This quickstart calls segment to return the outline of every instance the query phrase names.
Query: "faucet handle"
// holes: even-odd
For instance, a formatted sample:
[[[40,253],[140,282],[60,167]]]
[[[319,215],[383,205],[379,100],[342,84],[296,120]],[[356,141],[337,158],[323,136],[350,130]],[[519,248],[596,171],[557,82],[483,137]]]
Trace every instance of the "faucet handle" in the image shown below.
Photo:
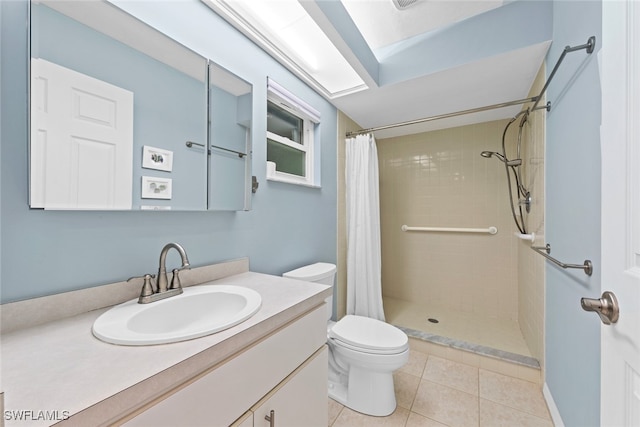
[[[179,276],[179,271],[183,269],[183,268],[177,269],[179,268],[176,268],[172,270],[173,275],[169,289],[182,289],[181,282]]]
[[[144,281],[140,296],[141,298],[144,297],[152,295],[154,293],[153,288],[151,281],[151,279],[155,278],[155,275],[147,274],[146,274],[142,276],[135,276],[128,279],[127,282],[128,282],[134,279],[138,279],[140,278],[144,279]]]

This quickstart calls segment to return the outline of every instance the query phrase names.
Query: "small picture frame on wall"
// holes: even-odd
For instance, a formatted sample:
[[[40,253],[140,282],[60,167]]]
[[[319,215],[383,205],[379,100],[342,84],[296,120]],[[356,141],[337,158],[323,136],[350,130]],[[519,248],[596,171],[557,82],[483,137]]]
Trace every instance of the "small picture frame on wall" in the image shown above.
[[[142,176],[142,181],[141,198],[146,199],[172,199],[172,179],[146,176]]]
[[[171,151],[145,145],[143,147],[142,168],[171,172],[172,171],[173,157],[173,152]]]

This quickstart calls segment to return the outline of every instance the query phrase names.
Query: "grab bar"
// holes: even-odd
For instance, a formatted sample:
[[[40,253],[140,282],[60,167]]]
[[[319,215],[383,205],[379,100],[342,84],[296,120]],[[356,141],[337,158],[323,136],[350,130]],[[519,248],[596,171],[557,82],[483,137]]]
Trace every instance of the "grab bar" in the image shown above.
[[[411,227],[406,225],[402,225],[401,230],[406,232],[407,231],[416,231],[439,232],[445,232],[468,233],[486,233],[494,235],[498,232],[497,227],[493,226],[486,228],[460,228],[438,227]]]
[[[197,146],[204,148],[205,146],[204,144],[198,143],[191,141],[186,141],[185,144],[188,148],[192,148],[194,145]]]
[[[242,158],[248,154],[241,152],[222,147],[214,145],[211,145],[211,148],[221,150],[235,154],[236,154],[241,158]],[[203,144],[197,143],[192,141],[186,141],[185,145],[190,148],[194,147],[192,146],[207,147]],[[210,150],[208,150],[208,151],[210,155]]]
[[[574,269],[583,269],[585,273],[589,276],[591,276],[593,272],[593,263],[589,260],[585,260],[582,265],[578,264],[569,264],[561,262],[554,258],[549,255],[551,251],[551,244],[547,244],[543,247],[531,246],[531,249],[538,253],[562,268],[565,269],[573,268]]]
[[[242,158],[247,155],[246,153],[222,147],[221,146],[211,145],[211,148],[220,150],[235,154],[236,154],[241,158]]]

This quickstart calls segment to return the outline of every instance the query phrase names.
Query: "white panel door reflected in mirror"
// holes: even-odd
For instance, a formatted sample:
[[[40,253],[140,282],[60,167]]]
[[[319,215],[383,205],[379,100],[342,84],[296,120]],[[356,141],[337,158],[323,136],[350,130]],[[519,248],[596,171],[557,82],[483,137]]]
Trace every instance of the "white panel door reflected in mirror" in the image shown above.
[[[42,59],[32,59],[31,67],[31,207],[62,209],[132,209],[133,117],[133,93],[121,88]]]

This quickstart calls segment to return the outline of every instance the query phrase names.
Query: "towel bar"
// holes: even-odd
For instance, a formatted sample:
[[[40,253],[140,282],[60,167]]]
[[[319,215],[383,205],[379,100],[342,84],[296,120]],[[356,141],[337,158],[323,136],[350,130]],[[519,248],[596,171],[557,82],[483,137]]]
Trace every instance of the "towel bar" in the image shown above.
[[[497,227],[493,226],[486,228],[462,228],[440,227],[411,227],[404,224],[401,228],[402,231],[416,231],[445,232],[468,233],[481,233],[496,234],[498,231]]]

